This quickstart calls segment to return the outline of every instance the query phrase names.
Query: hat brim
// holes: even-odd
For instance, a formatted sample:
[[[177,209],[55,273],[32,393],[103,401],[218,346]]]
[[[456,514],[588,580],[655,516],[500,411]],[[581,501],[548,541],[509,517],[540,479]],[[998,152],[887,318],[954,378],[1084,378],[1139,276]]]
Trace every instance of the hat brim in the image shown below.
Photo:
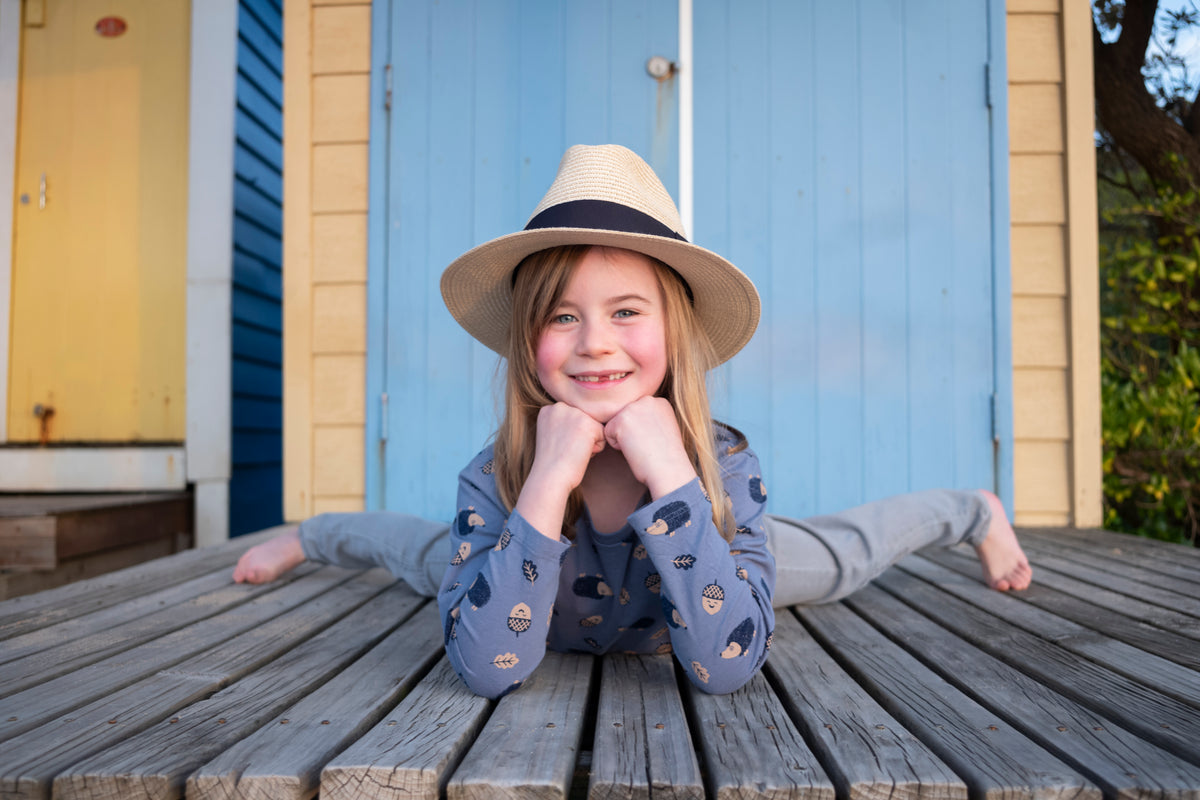
[[[468,333],[494,351],[505,356],[512,311],[512,273],[521,260],[536,252],[561,245],[592,245],[630,249],[659,260],[678,272],[691,288],[697,320],[709,338],[720,364],[729,359],[747,345],[760,320],[759,294],[748,277],[723,257],[689,242],[652,235],[583,228],[544,228],[515,232],[484,243],[463,254],[448,266],[441,277],[441,292],[449,312]]]

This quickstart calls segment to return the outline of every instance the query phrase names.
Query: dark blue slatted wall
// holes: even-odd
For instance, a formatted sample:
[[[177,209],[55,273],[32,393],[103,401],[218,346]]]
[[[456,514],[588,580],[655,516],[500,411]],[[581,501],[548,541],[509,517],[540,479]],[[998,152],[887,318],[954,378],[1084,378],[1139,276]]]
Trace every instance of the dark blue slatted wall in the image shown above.
[[[282,163],[282,12],[280,0],[241,0],[239,7],[235,169],[232,316],[232,472],[229,494],[230,534],[236,536],[282,522],[282,254],[281,241]]]

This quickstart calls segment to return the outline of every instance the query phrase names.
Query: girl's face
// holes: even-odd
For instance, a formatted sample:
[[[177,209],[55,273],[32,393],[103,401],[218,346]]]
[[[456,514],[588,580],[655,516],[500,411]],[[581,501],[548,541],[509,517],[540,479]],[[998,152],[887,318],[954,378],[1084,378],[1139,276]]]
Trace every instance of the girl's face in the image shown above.
[[[650,259],[640,254],[622,249],[592,247],[580,260],[536,347],[537,378],[552,398],[578,408],[603,425],[632,401],[658,393],[667,372],[666,325],[663,294]]]

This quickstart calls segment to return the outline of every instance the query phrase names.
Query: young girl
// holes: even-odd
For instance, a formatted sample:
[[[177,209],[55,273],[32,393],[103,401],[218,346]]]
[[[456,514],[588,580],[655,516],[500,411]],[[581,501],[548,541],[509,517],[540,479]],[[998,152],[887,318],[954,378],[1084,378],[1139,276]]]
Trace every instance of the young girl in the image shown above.
[[[467,331],[507,359],[506,411],[495,439],[460,474],[457,516],[450,528],[387,513],[323,515],[245,554],[234,573],[235,580],[268,581],[306,558],[349,566],[383,565],[428,595],[443,568],[438,595],[448,658],[475,692],[495,698],[520,685],[550,648],[587,652],[673,652],[694,684],[708,692],[733,692],[759,669],[771,644],[775,606],[840,599],[904,556],[924,546],[969,542],[977,548],[988,584],[1000,590],[1026,588],[1032,574],[998,500],[988,492],[928,491],[872,503],[839,515],[797,521],[765,516],[766,493],[755,456],[740,433],[710,419],[705,374],[744,347],[757,327],[760,301],[750,280],[725,259],[685,241],[674,203],[648,165],[627,149],[611,145],[568,149],[556,180],[523,230],[481,245],[449,265],[441,281],[446,306]]]

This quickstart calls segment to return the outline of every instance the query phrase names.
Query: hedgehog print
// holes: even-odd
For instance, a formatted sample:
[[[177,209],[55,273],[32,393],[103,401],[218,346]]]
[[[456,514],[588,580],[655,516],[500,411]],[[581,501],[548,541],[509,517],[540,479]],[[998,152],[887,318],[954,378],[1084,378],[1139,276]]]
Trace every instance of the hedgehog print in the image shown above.
[[[720,656],[725,659],[730,659],[748,655],[755,632],[754,624],[751,618],[746,618],[736,627],[727,640],[727,644]]]
[[[756,502],[763,505],[767,499],[767,490],[762,480],[761,476],[751,476],[749,480],[749,490],[751,498]]]
[[[472,583],[467,593],[467,598],[472,604],[472,612],[487,605],[490,600],[491,594],[490,585],[481,572]]]
[[[654,515],[654,520],[650,526],[645,529],[646,533],[652,535],[660,535],[664,534],[671,536],[680,528],[690,526],[691,522],[690,508],[684,501],[672,501],[658,509]]]
[[[573,583],[572,590],[576,596],[592,599],[600,599],[613,596],[613,592],[610,586],[606,583],[601,575],[590,576],[585,574],[581,574]]]
[[[483,526],[485,523],[484,519],[477,513],[473,507],[469,507],[458,512],[456,520],[457,532],[460,537],[464,537],[471,533],[475,527]]]

